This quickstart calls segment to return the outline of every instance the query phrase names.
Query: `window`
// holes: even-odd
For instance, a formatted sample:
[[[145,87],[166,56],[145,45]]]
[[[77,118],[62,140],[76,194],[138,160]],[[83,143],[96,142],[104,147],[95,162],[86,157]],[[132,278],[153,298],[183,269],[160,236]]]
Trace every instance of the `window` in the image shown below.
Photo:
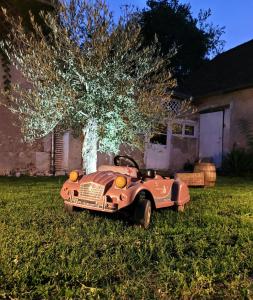
[[[177,134],[182,135],[183,133],[183,124],[175,123],[172,125],[172,134]]]
[[[192,125],[185,125],[185,129],[184,134],[188,136],[194,136],[195,135],[194,130],[194,126]]]
[[[163,134],[156,134],[150,139],[150,143],[154,144],[158,144],[165,145],[167,144],[167,135]]]
[[[161,125],[160,124],[158,131],[159,129],[159,132],[154,134],[152,138],[150,139],[150,143],[155,144],[166,145],[167,143],[167,126]]]
[[[186,137],[196,137],[196,123],[193,121],[178,121],[172,124],[172,135]]]

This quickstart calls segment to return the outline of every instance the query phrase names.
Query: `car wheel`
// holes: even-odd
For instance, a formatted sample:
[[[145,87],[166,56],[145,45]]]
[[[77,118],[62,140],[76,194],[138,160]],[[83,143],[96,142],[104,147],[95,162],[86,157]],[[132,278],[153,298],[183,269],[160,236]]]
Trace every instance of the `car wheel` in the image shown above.
[[[64,203],[64,209],[67,213],[72,214],[74,211],[74,207],[71,205]]]
[[[141,225],[141,227],[145,228],[145,229],[149,227],[151,219],[152,209],[151,201],[148,199],[142,198],[140,197],[137,201],[135,208],[135,220],[137,224]]]

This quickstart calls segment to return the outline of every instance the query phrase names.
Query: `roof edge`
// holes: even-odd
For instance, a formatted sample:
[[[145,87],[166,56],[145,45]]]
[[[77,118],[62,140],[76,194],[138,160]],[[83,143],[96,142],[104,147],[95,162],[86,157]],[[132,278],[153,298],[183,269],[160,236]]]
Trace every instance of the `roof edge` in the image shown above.
[[[230,52],[232,52],[238,49],[238,48],[245,47],[245,45],[246,45],[253,42],[253,39],[251,39],[243,43],[233,47],[221,53],[220,53],[217,55],[212,59],[210,61],[214,60],[219,57],[225,55]]]
[[[245,89],[253,88],[253,82],[252,84],[240,85],[236,87],[232,88],[230,88],[223,90],[219,90],[205,94],[203,94],[199,96],[193,96],[194,100],[197,100],[203,97],[209,97],[217,95],[227,94],[228,93],[237,91]]]
[[[203,94],[199,96],[192,96],[194,100],[197,100],[203,97],[209,97],[218,95],[227,94],[229,93],[238,91],[246,89],[253,88],[253,82],[252,84],[248,84],[239,86],[233,88],[229,88],[224,90],[219,90],[205,94]]]

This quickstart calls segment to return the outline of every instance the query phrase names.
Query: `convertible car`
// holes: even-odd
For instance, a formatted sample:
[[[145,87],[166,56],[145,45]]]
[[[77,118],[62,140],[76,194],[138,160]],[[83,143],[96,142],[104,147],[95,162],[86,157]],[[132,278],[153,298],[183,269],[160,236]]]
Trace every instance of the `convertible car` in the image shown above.
[[[138,224],[145,228],[149,226],[151,218],[152,210],[162,208],[174,206],[179,211],[183,211],[186,203],[190,201],[189,191],[187,185],[181,181],[175,180],[158,175],[155,170],[150,169],[141,173],[137,164],[131,157],[125,156],[116,156],[114,159],[114,166],[108,165],[103,165],[99,167],[97,172],[83,176],[79,171],[71,171],[69,178],[63,185],[61,191],[61,195],[64,200],[64,204],[66,211],[71,212],[77,207],[92,210],[101,211],[109,213],[114,213],[120,211],[125,211]]]

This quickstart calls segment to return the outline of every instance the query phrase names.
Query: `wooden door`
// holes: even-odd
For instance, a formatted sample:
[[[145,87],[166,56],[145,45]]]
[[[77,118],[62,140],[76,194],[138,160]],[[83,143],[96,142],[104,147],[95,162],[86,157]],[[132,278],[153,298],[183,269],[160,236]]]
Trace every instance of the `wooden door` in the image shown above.
[[[215,164],[217,168],[221,167],[222,159],[223,145],[223,121],[224,115],[223,117],[224,112],[222,111],[207,113],[200,114],[200,132],[199,151],[199,155],[200,159],[203,158],[211,158]]]

